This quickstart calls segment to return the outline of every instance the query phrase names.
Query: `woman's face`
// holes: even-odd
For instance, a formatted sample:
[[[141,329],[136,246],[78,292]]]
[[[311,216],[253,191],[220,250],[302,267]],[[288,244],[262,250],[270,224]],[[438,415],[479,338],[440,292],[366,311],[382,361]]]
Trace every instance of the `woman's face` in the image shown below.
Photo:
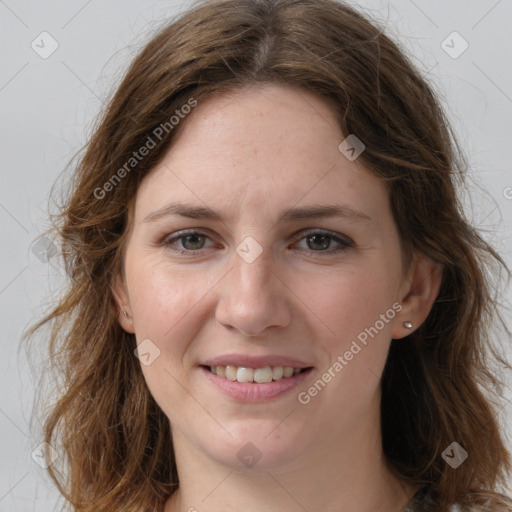
[[[134,218],[125,253],[125,280],[115,287],[130,315],[119,317],[124,329],[136,334],[142,370],[150,391],[171,422],[178,457],[181,450],[196,452],[197,456],[241,470],[257,465],[262,469],[293,467],[332,455],[332,447],[353,444],[379,431],[380,380],[391,339],[407,335],[401,303],[409,288],[409,277],[403,274],[399,238],[385,185],[366,170],[358,160],[350,161],[338,148],[343,138],[328,104],[308,93],[273,84],[209,98],[201,103],[188,115],[172,149],[141,185],[137,193]],[[302,370],[290,377],[287,367]]]

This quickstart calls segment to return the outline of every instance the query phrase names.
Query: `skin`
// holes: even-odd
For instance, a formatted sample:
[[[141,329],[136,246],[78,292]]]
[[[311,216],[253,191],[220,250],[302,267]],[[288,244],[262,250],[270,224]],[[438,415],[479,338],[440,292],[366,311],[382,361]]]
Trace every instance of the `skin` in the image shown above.
[[[411,320],[415,329],[426,319],[441,283],[441,269],[425,256],[416,253],[409,268],[404,267],[396,225],[391,212],[387,188],[357,160],[350,162],[337,148],[344,137],[327,102],[309,93],[280,85],[264,85],[215,96],[201,102],[184,121],[176,141],[159,166],[146,177],[137,191],[134,215],[125,252],[124,275],[116,278],[114,289],[119,305],[119,320],[126,332],[135,333],[137,344],[149,338],[161,353],[149,366],[140,365],[150,391],[170,421],[181,487],[167,502],[165,512],[197,510],[201,512],[267,511],[399,512],[417,489],[399,482],[387,468],[382,451],[380,428],[380,379],[392,338],[402,338],[412,331],[402,324]],[[314,367],[305,384],[279,398],[264,403],[241,403],[222,394],[206,379],[198,366],[207,358],[230,352],[254,355],[282,354],[305,361]],[[308,389],[358,337],[396,303],[403,307],[308,404],[299,403],[297,393]],[[289,207],[345,204],[372,218],[368,221],[337,217],[278,221],[280,214]],[[147,223],[143,219],[172,201],[217,209],[224,217],[224,221],[188,218],[175,214]],[[324,255],[318,243],[309,243],[304,229],[329,230],[354,242],[348,249],[332,238],[328,249],[344,249]],[[237,254],[236,247],[249,235],[262,247],[262,253],[250,264]],[[179,239],[166,246],[164,241],[181,230],[194,228],[206,235],[193,246]],[[252,468],[245,467],[236,454],[249,441],[262,455]],[[171,250],[201,247],[198,254],[179,254]]]

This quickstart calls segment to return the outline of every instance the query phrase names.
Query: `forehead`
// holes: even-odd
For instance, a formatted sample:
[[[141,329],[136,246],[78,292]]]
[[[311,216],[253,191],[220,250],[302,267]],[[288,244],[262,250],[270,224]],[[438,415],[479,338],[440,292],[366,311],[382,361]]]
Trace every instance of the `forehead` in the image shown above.
[[[152,171],[142,183],[138,192],[136,218],[147,215],[149,207],[161,206],[166,202],[178,200],[235,209],[250,208],[257,209],[261,214],[297,203],[348,202],[369,204],[370,209],[379,207],[387,194],[384,184],[364,168],[357,160],[351,162],[340,153],[338,147],[343,137],[332,108],[327,102],[308,92],[281,85],[267,85],[247,88],[211,97],[201,102],[185,119],[171,148],[159,166]]]
[[[337,140],[342,136],[331,107],[324,100],[308,92],[287,86],[271,84],[253,86],[210,97],[203,101],[198,106],[185,121],[183,129],[175,142],[174,156],[178,158],[183,151],[193,161],[195,153],[198,158],[203,159],[205,150],[214,164],[219,156],[224,162],[228,161],[233,165],[247,166],[260,160],[268,161],[269,157],[283,156],[307,162],[319,161],[321,156],[329,158],[337,155]],[[257,174],[257,167],[252,165],[252,175]],[[262,173],[269,170],[267,166],[261,168]]]

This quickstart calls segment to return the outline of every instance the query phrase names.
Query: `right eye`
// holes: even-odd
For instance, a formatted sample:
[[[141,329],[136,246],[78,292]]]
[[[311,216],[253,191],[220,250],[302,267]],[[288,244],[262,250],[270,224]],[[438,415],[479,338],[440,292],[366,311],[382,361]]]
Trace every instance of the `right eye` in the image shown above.
[[[179,232],[172,236],[165,239],[162,243],[164,246],[172,251],[182,254],[195,254],[205,248],[211,247],[211,245],[205,247],[206,241],[211,239],[206,234],[192,230],[193,231]]]

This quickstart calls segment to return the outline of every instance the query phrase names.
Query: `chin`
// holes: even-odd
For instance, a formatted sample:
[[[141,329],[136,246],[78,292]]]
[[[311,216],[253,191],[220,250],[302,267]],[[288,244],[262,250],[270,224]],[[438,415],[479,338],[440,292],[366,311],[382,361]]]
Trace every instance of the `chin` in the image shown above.
[[[245,420],[243,425],[238,425],[236,429],[226,428],[234,437],[231,437],[223,431],[221,435],[209,435],[203,444],[205,451],[211,459],[238,472],[254,472],[277,471],[294,465],[304,452],[305,440],[298,437],[297,432],[280,430],[277,426],[280,421],[273,420],[263,421],[259,420],[255,421]]]

